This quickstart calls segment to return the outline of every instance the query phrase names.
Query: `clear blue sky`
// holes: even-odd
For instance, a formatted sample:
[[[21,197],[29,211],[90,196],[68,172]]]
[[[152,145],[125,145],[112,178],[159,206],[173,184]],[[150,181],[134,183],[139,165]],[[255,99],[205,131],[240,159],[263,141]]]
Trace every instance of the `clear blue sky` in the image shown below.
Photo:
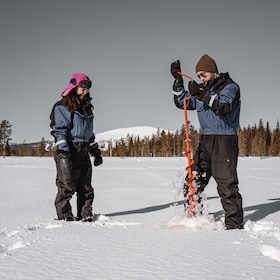
[[[183,112],[175,107],[173,102],[172,87],[173,79],[170,74],[170,63],[180,58],[183,72],[195,77],[195,65],[202,54],[207,53],[215,59],[220,72],[229,72],[232,78],[240,85],[242,100],[241,127],[258,124],[260,118],[274,129],[279,118],[280,91],[278,86],[280,58],[279,52],[280,32],[279,1],[239,0],[188,1],[182,0],[159,1],[147,0],[136,1],[130,0],[83,0],[79,1],[65,0],[50,0],[46,1],[28,0],[12,0],[2,2],[0,12],[1,63],[0,74],[1,91],[0,112],[0,120],[8,120],[12,125],[12,142],[31,142],[40,141],[42,137],[50,140],[49,115],[53,105],[60,97],[61,92],[65,89],[72,73],[77,72],[85,72],[93,81],[92,95],[95,108],[95,133],[103,132],[111,129],[142,125],[158,127],[174,131],[181,128],[184,121]],[[196,112],[191,112],[189,117],[192,124],[199,129]]]

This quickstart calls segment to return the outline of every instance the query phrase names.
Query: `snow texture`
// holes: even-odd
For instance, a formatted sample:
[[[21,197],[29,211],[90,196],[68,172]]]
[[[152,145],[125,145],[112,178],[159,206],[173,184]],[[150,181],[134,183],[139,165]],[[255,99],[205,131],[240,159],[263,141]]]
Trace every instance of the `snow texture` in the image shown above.
[[[7,157],[0,159],[1,196],[0,209],[0,280],[19,280],[34,279],[39,280],[74,279],[127,279],[190,279],[209,280],[228,279],[232,280],[279,279],[280,267],[280,190],[279,186],[280,158],[239,158],[238,169],[241,193],[244,201],[245,229],[225,231],[224,226],[224,214],[216,188],[215,180],[211,180],[205,192],[207,196],[206,207],[208,214],[194,218],[187,218],[184,214],[182,195],[182,186],[187,158],[105,158],[102,166],[94,168],[93,183],[95,190],[94,212],[98,215],[95,223],[69,222],[55,220],[54,200],[56,193],[54,160],[50,158]],[[75,195],[71,201],[75,213]]]

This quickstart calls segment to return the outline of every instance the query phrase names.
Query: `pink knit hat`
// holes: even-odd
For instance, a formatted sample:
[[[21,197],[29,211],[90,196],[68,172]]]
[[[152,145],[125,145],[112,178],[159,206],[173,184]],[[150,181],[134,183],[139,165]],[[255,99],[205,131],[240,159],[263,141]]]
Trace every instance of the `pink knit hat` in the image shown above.
[[[87,82],[83,84],[87,84],[86,85],[85,87],[90,88],[92,83],[91,82],[88,76],[82,73],[75,73],[71,76],[70,81],[66,89],[66,90],[63,91],[62,94],[63,97],[67,96],[72,89],[76,87],[83,81],[87,81]]]

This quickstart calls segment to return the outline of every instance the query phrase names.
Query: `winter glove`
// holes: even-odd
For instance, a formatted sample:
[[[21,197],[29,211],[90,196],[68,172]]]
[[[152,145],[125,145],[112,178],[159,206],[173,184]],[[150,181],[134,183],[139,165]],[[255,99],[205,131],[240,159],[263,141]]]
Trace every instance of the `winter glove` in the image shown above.
[[[173,86],[173,90],[176,92],[181,91],[184,86],[183,78],[182,77],[178,72],[181,72],[180,61],[181,60],[175,60],[171,65],[171,73],[175,80]]]
[[[63,172],[67,173],[71,171],[72,167],[72,162],[70,158],[70,153],[62,150],[57,150],[57,157],[59,161],[59,165],[62,171]]]
[[[196,97],[199,100],[203,102],[207,103],[209,102],[209,98],[210,92],[204,85],[196,83],[195,81],[190,81],[188,85],[188,88],[191,95]]]
[[[177,73],[180,72],[181,72],[180,61],[181,60],[178,60],[174,61],[171,65],[171,72],[172,76],[176,79],[180,78],[181,76],[181,75]]]
[[[96,153],[95,151],[94,162],[94,166],[98,166],[102,164],[103,163],[103,159],[101,155],[101,150],[99,149],[97,149]]]
[[[89,151],[90,155],[94,157],[94,166],[98,166],[102,164],[103,163],[103,159],[101,155],[101,151],[98,147],[98,144],[96,143],[94,143],[90,146]]]

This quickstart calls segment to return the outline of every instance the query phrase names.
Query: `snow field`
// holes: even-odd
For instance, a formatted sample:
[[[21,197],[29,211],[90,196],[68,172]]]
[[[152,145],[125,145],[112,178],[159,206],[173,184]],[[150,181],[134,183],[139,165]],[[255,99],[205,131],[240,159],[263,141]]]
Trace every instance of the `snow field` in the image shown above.
[[[257,158],[240,158],[239,166],[240,191],[244,199],[245,230],[224,231],[223,212],[213,179],[206,189],[208,215],[195,218],[186,218],[183,211],[181,184],[186,162],[184,158],[105,158],[103,165],[94,169],[93,183],[95,188],[94,212],[99,215],[97,222],[91,223],[56,221],[53,202],[56,192],[55,181],[55,166],[52,158],[0,158],[1,193],[0,214],[0,280],[25,279],[185,279],[279,279],[280,245],[280,203],[278,177],[280,166],[280,158],[261,159]],[[73,197],[73,209],[75,213],[75,197]]]

